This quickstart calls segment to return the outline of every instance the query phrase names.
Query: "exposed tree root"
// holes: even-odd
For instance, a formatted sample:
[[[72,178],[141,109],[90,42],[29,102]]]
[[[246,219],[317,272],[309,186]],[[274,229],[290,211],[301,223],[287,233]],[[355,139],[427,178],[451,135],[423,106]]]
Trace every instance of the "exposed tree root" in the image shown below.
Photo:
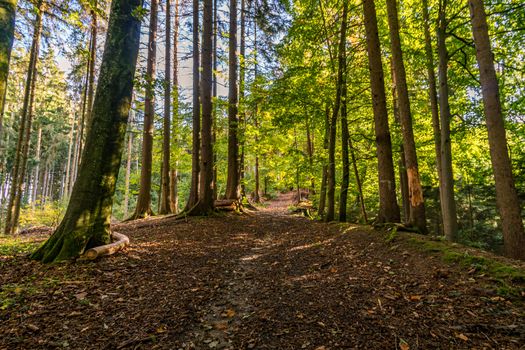
[[[80,257],[81,260],[93,260],[101,256],[109,255],[113,254],[122,249],[129,244],[129,238],[126,236],[117,232],[112,232],[112,237],[115,242],[105,245],[99,246],[86,250]]]

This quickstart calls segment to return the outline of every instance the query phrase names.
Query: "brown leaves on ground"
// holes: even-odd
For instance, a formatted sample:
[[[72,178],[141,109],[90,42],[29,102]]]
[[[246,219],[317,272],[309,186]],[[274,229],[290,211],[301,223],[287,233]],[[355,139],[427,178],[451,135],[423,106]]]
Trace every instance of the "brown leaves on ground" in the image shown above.
[[[249,215],[181,220],[155,219],[119,225],[118,230],[131,238],[131,244],[124,252],[93,262],[73,263],[45,266],[20,256],[4,258],[0,262],[0,349],[39,349],[62,348],[87,349],[340,349],[389,349],[472,348],[517,349],[525,343],[525,321],[522,301],[481,292],[492,281],[464,270],[446,265],[437,257],[422,253],[401,241],[394,246],[385,242],[381,235],[367,229],[345,225],[316,223],[301,217],[286,215],[287,202],[281,199],[267,209]]]

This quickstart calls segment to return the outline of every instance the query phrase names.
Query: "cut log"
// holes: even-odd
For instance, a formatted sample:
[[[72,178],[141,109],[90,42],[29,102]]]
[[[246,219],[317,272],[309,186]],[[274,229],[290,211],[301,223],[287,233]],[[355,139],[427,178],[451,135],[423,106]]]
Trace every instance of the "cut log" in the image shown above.
[[[93,260],[101,256],[110,255],[120,250],[129,244],[129,238],[126,236],[117,232],[112,232],[112,236],[113,242],[109,244],[96,247],[87,250],[81,255],[80,259],[85,260]]]
[[[226,199],[224,200],[216,200],[215,203],[215,207],[217,210],[228,211],[239,211],[241,207],[241,203],[237,200],[234,200]]]

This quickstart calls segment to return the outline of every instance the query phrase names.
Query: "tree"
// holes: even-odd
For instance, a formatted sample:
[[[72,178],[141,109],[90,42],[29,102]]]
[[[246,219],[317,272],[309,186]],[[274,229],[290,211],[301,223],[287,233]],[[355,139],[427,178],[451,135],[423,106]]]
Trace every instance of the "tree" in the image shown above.
[[[338,63],[343,65],[343,68],[341,86],[341,130],[342,156],[342,161],[343,169],[341,186],[340,191],[339,214],[339,221],[345,222],[347,218],[347,208],[348,190],[350,177],[349,156],[349,134],[347,112],[347,74],[346,51],[346,28],[345,30],[344,44],[340,46],[340,55],[344,59]],[[343,1],[343,16],[342,20],[344,25],[346,26],[348,7],[347,1]]]
[[[196,210],[191,214],[207,214],[214,210],[213,177],[213,150],[212,135],[213,121],[212,88],[213,74],[212,70],[213,34],[213,0],[203,0],[203,21],[202,44],[202,73],[201,88],[202,110],[202,121],[201,148],[202,152],[200,170],[200,182],[199,201]]]
[[[387,7],[393,65],[396,78],[396,83],[399,105],[400,120],[402,129],[404,149],[407,171],[409,188],[410,210],[410,214],[409,223],[415,227],[422,233],[427,233],[425,210],[423,195],[417,159],[416,149],[413,130],[405,68],[403,60],[399,31],[399,24],[396,0],[386,0]]]
[[[96,91],[93,108],[93,116],[83,155],[84,160],[80,166],[78,177],[73,188],[70,201],[63,220],[50,238],[35,252],[31,255],[32,259],[48,262],[66,260],[75,258],[91,247],[110,243],[110,225],[113,200],[125,137],[127,120],[130,108],[135,70],[139,46],[140,32],[140,20],[137,16],[142,5],[142,0],[114,0],[112,4],[104,53],[102,59],[99,82]]]
[[[17,4],[17,0],[5,0],[0,3],[0,144],[1,146],[3,123],[3,117],[5,105],[5,100],[7,89],[7,82],[9,71],[9,66],[14,37],[15,21]]]
[[[200,81],[199,62],[199,0],[193,0],[193,21],[192,26],[193,46],[192,50],[193,60],[192,76],[193,80],[192,121],[192,170],[189,198],[188,199],[185,210],[187,211],[196,205],[199,199],[199,172],[200,134],[200,98],[199,85]]]
[[[347,16],[347,3],[345,0],[343,7],[343,15],[341,20],[339,48],[338,55],[338,66],[336,88],[336,95],[333,112],[331,117],[330,126],[329,140],[328,157],[329,155],[327,178],[327,212],[325,218],[325,222],[333,221],[335,216],[335,192],[336,178],[335,155],[337,123],[337,119],[341,108],[341,102],[344,80],[344,74],[346,58],[345,55]]]
[[[238,101],[237,76],[238,70],[237,51],[237,0],[230,0],[229,42],[229,65],[228,108],[228,171],[225,197],[228,199],[238,199],[240,195],[239,180],[239,153],[238,130],[239,126],[238,113]]]
[[[158,0],[151,0],[147,63],[146,74],[146,89],[143,134],[142,156],[140,184],[140,189],[134,214],[132,215],[131,219],[138,219],[153,215],[151,205],[152,160],[153,144],[155,105],[155,95],[156,63],[156,47],[157,33],[158,11]]]
[[[375,6],[373,0],[363,0],[363,9],[365,26],[371,90],[373,106],[375,134],[376,150],[378,161],[379,193],[379,210],[377,221],[381,223],[390,222],[400,222],[400,217],[399,208],[396,200],[395,183],[395,178],[392,154],[392,145],[388,121],[388,114],[386,104],[386,98],[384,80],[384,76],[381,59],[381,54]]]
[[[20,120],[17,145],[16,150],[16,155],[13,172],[13,185],[11,186],[7,211],[5,230],[5,234],[14,234],[17,228],[20,209],[22,190],[23,184],[25,180],[25,173],[29,148],[31,129],[33,114],[33,105],[37,74],[37,66],[40,49],[40,42],[42,30],[43,6],[43,1],[39,0],[36,6],[36,16],[32,41],[29,64],[24,90],[23,105]]]
[[[484,5],[482,0],[469,0],[469,4],[473,36],[476,49],[476,56],[479,67],[485,115],[489,138],[490,153],[496,188],[496,198],[501,218],[501,224],[504,240],[505,253],[510,257],[525,260],[525,232],[521,215],[520,204],[514,182],[507,146],[506,134],[499,93],[499,86],[495,71]]]
[[[166,0],[166,22],[165,65],[164,98],[163,138],[162,159],[161,190],[159,214],[166,214],[171,212],[170,201],[170,168],[171,138],[170,134],[171,124],[170,120],[171,108],[171,35],[171,7],[170,0]]]
[[[451,241],[457,241],[457,222],[456,205],[454,197],[454,181],[452,163],[452,158],[450,128],[450,124],[451,116],[449,102],[448,67],[449,62],[446,44],[447,21],[446,12],[447,0],[441,0],[439,12],[438,45],[439,69],[439,96],[441,135],[439,139],[441,143],[440,148],[441,155],[440,158],[441,163],[440,190],[441,207],[443,222],[443,230],[446,237]]]

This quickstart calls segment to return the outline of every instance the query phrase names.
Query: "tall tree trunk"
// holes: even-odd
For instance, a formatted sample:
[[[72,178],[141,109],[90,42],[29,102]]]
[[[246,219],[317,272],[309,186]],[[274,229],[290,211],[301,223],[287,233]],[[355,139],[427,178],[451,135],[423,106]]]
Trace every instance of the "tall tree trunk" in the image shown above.
[[[401,142],[400,147],[398,164],[399,168],[399,181],[400,185],[401,195],[403,214],[403,222],[407,224],[410,216],[410,204],[408,186],[408,178],[406,168],[406,164],[403,145]],[[396,124],[400,126],[400,118],[399,107],[396,83],[396,78],[392,60],[390,60],[391,71],[392,87],[392,99],[394,119]]]
[[[326,202],[327,188],[326,190],[327,184],[327,179],[328,167],[327,163],[324,163],[322,169],[322,176],[320,190],[319,206],[318,211],[318,215],[322,218],[324,218],[325,212]],[[327,103],[325,113],[325,129],[323,143],[323,148],[326,154],[327,153],[329,146],[330,117],[330,111]]]
[[[130,107],[130,113],[129,121],[127,129],[127,134],[128,140],[126,156],[127,156],[126,162],[125,185],[125,191],[123,205],[123,214],[124,218],[128,217],[129,204],[130,188],[131,166],[132,161],[133,145],[133,131],[134,113]],[[133,97],[130,106],[133,104]]]
[[[171,212],[170,201],[170,167],[171,137],[170,132],[171,127],[170,123],[171,111],[171,54],[171,7],[170,0],[166,0],[166,22],[165,65],[164,100],[163,140],[163,152],[162,163],[161,186],[160,207],[159,214],[166,214]]]
[[[329,156],[327,179],[327,213],[325,219],[328,222],[334,220],[335,214],[335,189],[336,185],[335,162],[335,155],[337,123],[337,119],[340,109],[342,89],[344,82],[344,71],[346,59],[345,53],[348,2],[345,0],[343,2],[343,13],[341,23],[338,57],[338,67],[336,89],[336,97],[330,125],[329,144],[329,148],[328,152]]]
[[[32,207],[34,210],[36,202],[37,196],[38,182],[40,171],[40,165],[42,133],[42,128],[40,124],[38,127],[37,137],[37,141],[35,153],[35,161],[36,165],[33,174],[33,181],[31,191],[32,189],[31,202]]]
[[[343,78],[341,110],[341,130],[342,152],[342,178],[340,191],[339,214],[339,222],[347,222],[347,209],[348,191],[350,179],[349,154],[349,133],[347,115],[347,95],[346,78]],[[344,77],[346,74],[346,67],[345,69]]]
[[[488,132],[491,158],[495,181],[497,203],[501,218],[501,224],[503,233],[505,253],[512,258],[525,260],[525,233],[520,208],[520,204],[514,182],[507,146],[504,122],[499,95],[499,88],[493,62],[493,54],[491,49],[485,10],[483,0],[469,0],[469,4],[474,41],[476,48],[476,55],[479,67],[484,107]]]
[[[172,92],[173,108],[173,143],[176,149],[178,148],[178,139],[179,125],[178,121],[179,117],[179,98],[178,75],[178,50],[179,18],[179,0],[175,0],[174,30],[173,37],[173,88]],[[170,168],[170,204],[171,212],[177,214],[179,209],[178,182],[178,172],[177,159]]]
[[[192,129],[192,173],[189,198],[186,206],[186,210],[189,210],[196,205],[199,199],[199,171],[200,133],[200,96],[199,85],[200,81],[199,52],[199,0],[193,0],[193,47],[192,51],[193,57],[193,96]]]
[[[37,66],[42,28],[43,6],[43,1],[41,0],[36,4],[36,17],[32,42],[29,65],[25,84],[23,104],[21,115],[15,159],[13,170],[12,183],[7,210],[5,234],[14,234],[17,228],[22,185],[24,181],[27,158],[29,147],[31,127],[31,121],[33,114],[32,110],[34,97],[35,83],[37,75]]]
[[[254,170],[255,186],[254,197],[253,199],[255,203],[261,203],[260,190],[260,166],[259,149],[257,146],[255,149],[255,165]],[[257,52],[258,48],[257,33],[257,22],[253,20],[254,40],[254,81],[256,81],[258,76],[258,71]],[[259,126],[258,116],[259,114],[259,108],[256,102],[254,109],[254,114],[253,116],[255,129],[258,130]],[[258,134],[256,132],[255,139],[255,143],[258,144],[259,140]]]
[[[100,77],[94,101],[92,124],[87,139],[82,162],[64,218],[53,234],[31,257],[42,262],[50,262],[76,258],[88,248],[109,243],[110,239],[110,225],[113,200],[120,164],[132,94],[133,82],[139,47],[140,31],[140,22],[135,13],[142,5],[142,0],[113,0],[104,52],[100,72]]]
[[[238,129],[239,125],[238,114],[237,72],[238,66],[236,53],[237,47],[237,0],[230,0],[229,41],[229,72],[228,119],[228,167],[227,172],[226,199],[238,199],[240,195],[239,190],[239,156]]]
[[[74,144],[73,146],[74,138],[74,128],[75,122],[74,118],[71,118],[71,125],[69,134],[68,151],[67,161],[66,168],[66,176],[64,186],[64,197],[69,197],[70,188],[72,160],[73,150]],[[37,190],[37,195],[38,193],[38,188]]]
[[[432,39],[430,33],[430,24],[428,4],[428,0],[422,0],[423,19],[425,42],[427,77],[429,86],[428,90],[431,110],[434,140],[436,159],[436,165],[439,183],[440,201],[440,207],[442,202],[441,190],[442,184],[442,171],[441,148],[441,132],[439,110],[436,85],[436,79],[434,69],[435,64],[434,61],[432,45]]]
[[[213,143],[215,144],[217,136],[217,73],[216,75],[217,67],[217,53],[218,31],[218,19],[217,14],[218,0],[214,0],[213,5],[213,83],[212,92],[213,114]],[[214,149],[214,165],[213,174],[214,196],[215,201],[218,197],[217,182],[218,175],[217,166],[217,153]]]
[[[409,224],[414,226],[422,233],[427,233],[425,210],[423,195],[419,172],[412,124],[412,120],[405,69],[402,54],[399,32],[399,25],[396,0],[387,0],[388,24],[389,22],[392,57],[396,79],[397,90],[398,94],[400,118],[403,136],[403,140],[409,187],[410,209],[410,215]]]
[[[448,72],[448,54],[446,46],[446,35],[447,27],[446,10],[447,0],[442,0],[439,12],[438,47],[439,67],[439,99],[441,123],[441,135],[440,139],[441,143],[441,184],[440,191],[443,226],[444,233],[448,240],[456,242],[458,229],[456,207],[454,196],[454,183],[452,163],[451,141],[450,134],[450,124],[451,116],[449,104],[449,92],[447,70]]]
[[[361,214],[366,225],[368,222],[368,218],[367,214],[362,186],[361,178],[358,170],[356,158],[354,149],[352,139],[353,138],[349,137],[348,142],[354,173],[356,181],[357,189],[358,189]]]
[[[196,210],[190,213],[200,215],[210,213],[214,208],[213,183],[213,155],[212,132],[213,123],[212,108],[212,82],[213,78],[212,65],[212,56],[213,46],[212,42],[213,32],[213,25],[212,21],[213,13],[213,0],[203,0],[203,22],[202,45],[202,71],[201,90],[202,112],[202,120],[201,149],[202,153],[200,171],[200,182],[199,201]]]
[[[400,222],[400,217],[399,208],[397,203],[395,185],[395,176],[392,155],[392,145],[388,121],[388,114],[386,104],[386,98],[384,82],[384,76],[381,58],[381,53],[375,6],[373,0],[364,0],[363,5],[369,66],[371,91],[372,96],[376,142],[376,150],[378,161],[379,193],[379,211],[377,219],[378,223],[393,222]]]
[[[314,167],[313,161],[314,151],[313,137],[312,134],[309,120],[307,120],[305,124],[306,124],[307,147],[307,152],[309,163],[310,168],[310,172],[312,172]],[[312,194],[315,194],[315,177],[311,175],[310,180],[310,190]]]
[[[15,21],[17,4],[18,0],[5,0],[0,3],[0,14],[1,12],[0,21],[0,146],[2,146],[3,119],[5,106],[5,100],[7,89],[7,81],[9,73],[9,67],[11,54],[14,38]]]
[[[151,0],[147,63],[146,74],[145,105],[143,133],[142,156],[139,194],[137,200],[135,211],[130,219],[137,219],[147,217],[154,214],[151,208],[151,191],[152,169],[153,136],[154,130],[155,102],[155,96],[156,62],[156,48],[157,34],[158,12],[158,0]]]
[[[97,50],[97,41],[98,27],[96,9],[98,1],[95,0],[91,12],[92,23],[91,24],[91,42],[89,64],[89,80],[87,88],[87,95],[86,118],[86,135],[89,134],[89,129],[91,122],[92,117],[93,103],[95,87],[95,70]]]
[[[241,197],[246,197],[246,192],[244,180],[245,176],[245,149],[246,117],[246,107],[244,103],[245,93],[245,73],[246,69],[245,50],[246,33],[245,12],[245,0],[241,0],[241,26],[240,49],[240,57],[239,64],[240,68],[239,91],[239,102],[241,110],[238,120],[239,125],[238,128],[238,141],[240,146],[241,152],[239,163],[239,173],[240,193]]]

